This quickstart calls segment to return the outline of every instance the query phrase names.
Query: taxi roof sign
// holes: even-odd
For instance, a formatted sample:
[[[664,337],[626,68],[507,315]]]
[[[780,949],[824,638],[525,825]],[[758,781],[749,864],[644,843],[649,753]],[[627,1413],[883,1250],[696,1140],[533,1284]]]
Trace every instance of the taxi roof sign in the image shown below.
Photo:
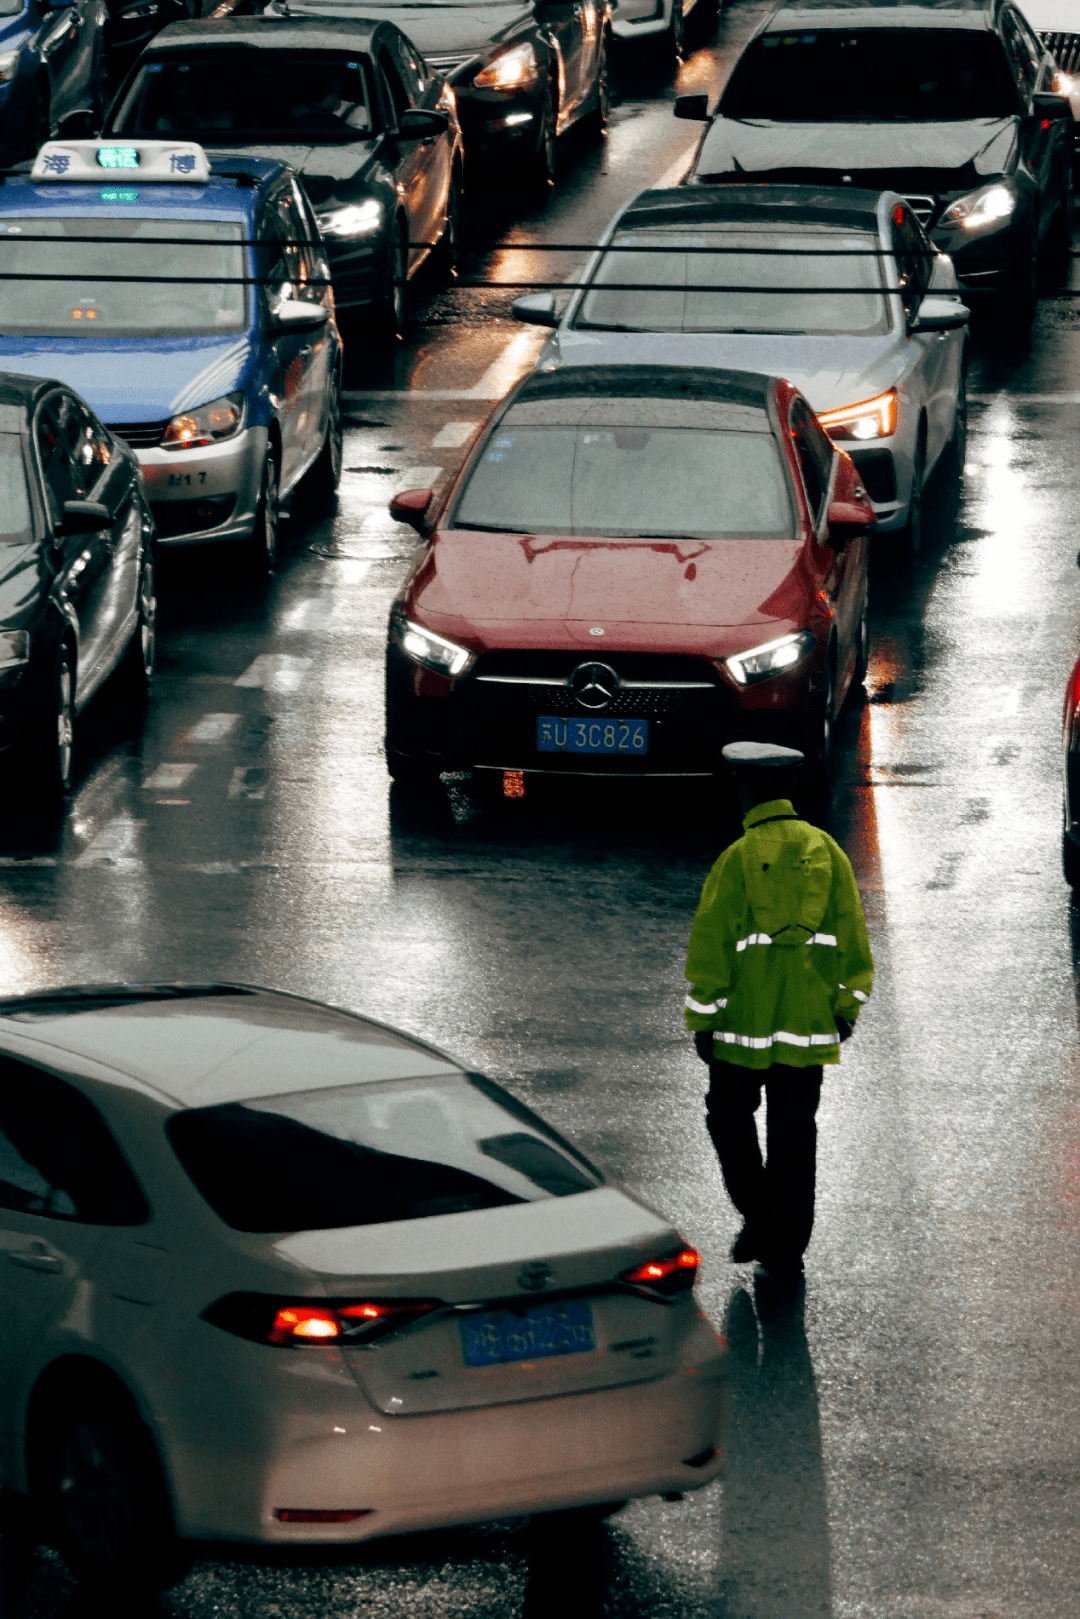
[[[30,173],[33,180],[78,182],[96,181],[121,173],[142,183],[207,183],[211,178],[208,158],[203,148],[195,142],[126,140],[47,141],[39,150]]]

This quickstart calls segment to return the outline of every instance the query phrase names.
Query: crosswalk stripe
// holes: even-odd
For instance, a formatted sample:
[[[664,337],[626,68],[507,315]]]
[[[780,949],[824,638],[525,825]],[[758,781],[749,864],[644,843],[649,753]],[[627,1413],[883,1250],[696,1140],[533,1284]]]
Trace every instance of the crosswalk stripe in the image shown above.
[[[432,448],[459,448],[469,440],[480,424],[474,421],[449,421],[442,427],[432,440]]]
[[[174,791],[182,788],[198,767],[193,763],[185,763],[167,762],[160,765],[144,779],[142,786],[144,790]]]
[[[297,691],[302,683],[313,660],[309,657],[296,656],[284,653],[267,653],[258,655],[234,683],[239,688],[260,688],[269,692],[289,694]]]
[[[190,743],[211,744],[220,742],[226,739],[239,722],[241,717],[239,713],[211,712],[206,714],[185,732],[181,736],[180,741],[184,744]]]

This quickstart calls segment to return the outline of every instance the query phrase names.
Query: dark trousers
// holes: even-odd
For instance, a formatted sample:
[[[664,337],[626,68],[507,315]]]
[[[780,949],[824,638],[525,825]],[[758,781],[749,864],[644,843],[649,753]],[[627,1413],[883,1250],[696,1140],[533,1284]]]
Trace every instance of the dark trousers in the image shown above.
[[[799,1261],[810,1240],[814,1215],[816,1152],[816,1116],[823,1074],[820,1065],[800,1069],[778,1064],[758,1072],[715,1059],[710,1066],[710,1087],[707,1098],[707,1121],[729,1197],[757,1239],[757,1255],[763,1262],[781,1264]],[[760,1103],[763,1084],[766,1092],[766,1162],[762,1162],[754,1115]]]

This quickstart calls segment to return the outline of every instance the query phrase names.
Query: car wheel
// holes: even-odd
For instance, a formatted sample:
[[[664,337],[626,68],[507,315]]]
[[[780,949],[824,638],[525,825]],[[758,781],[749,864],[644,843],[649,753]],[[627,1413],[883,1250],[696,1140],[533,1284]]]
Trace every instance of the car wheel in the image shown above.
[[[394,224],[387,256],[385,288],[378,314],[379,333],[385,341],[393,343],[401,336],[405,323],[409,253],[408,227],[400,215]]]
[[[966,462],[968,421],[966,362],[967,358],[965,353],[961,359],[961,365],[953,429],[949,444],[949,452],[952,464],[952,474],[958,483],[962,479]]]
[[[607,131],[610,112],[610,46],[609,37],[605,34],[602,44],[598,63],[595,90],[595,106],[588,119],[588,130],[591,137],[598,141],[604,138]]]
[[[682,0],[673,0],[673,6],[671,20],[666,37],[666,47],[668,58],[675,68],[681,63],[684,57],[685,29],[685,20],[682,7]]]
[[[1080,849],[1063,827],[1062,836],[1062,868],[1065,881],[1076,894],[1080,889]]]
[[[76,681],[76,663],[74,650],[70,642],[64,641],[59,649],[51,687],[44,700],[37,734],[30,739],[31,777],[40,796],[47,804],[63,798],[71,790],[73,775]]]
[[[555,88],[549,77],[544,90],[539,119],[539,129],[537,145],[529,165],[528,179],[542,198],[554,183],[557,159],[557,108]]]
[[[457,275],[460,265],[460,238],[462,206],[461,172],[455,167],[447,194],[446,223],[436,251],[439,276],[451,282]]]
[[[865,598],[856,632],[855,655],[855,662],[849,694],[849,698],[855,695],[864,685],[868,670],[869,650],[868,605]]]
[[[98,1589],[136,1591],[146,1594],[164,1590],[182,1578],[191,1559],[173,1533],[166,1491],[148,1433],[121,1398],[92,1388],[81,1394],[75,1392],[51,1406],[33,1462],[36,1504],[42,1520],[77,1581]]]
[[[440,772],[437,767],[409,758],[388,745],[385,751],[387,769],[396,789],[412,796],[429,795],[440,787]]]
[[[834,722],[835,677],[832,664],[831,651],[824,670],[819,716],[817,742],[814,761],[821,773],[827,775],[830,767]]]
[[[328,515],[335,510],[343,462],[343,427],[340,391],[340,377],[336,377],[331,389],[326,434],[323,446],[317,459],[305,477],[306,493],[316,511]]]
[[[1030,259],[1020,266],[1010,278],[1003,293],[996,299],[996,313],[1005,324],[1020,332],[1032,324],[1034,317],[1037,299],[1037,266],[1035,254],[1033,252]],[[991,305],[991,313],[995,313],[995,306]]]
[[[264,577],[273,571],[276,564],[278,549],[279,505],[279,468],[272,445],[266,453],[254,528],[248,544],[252,570],[257,577]]]
[[[925,440],[920,430],[913,466],[907,521],[898,535],[894,554],[897,565],[902,570],[911,569],[922,549],[924,522]]]
[[[152,685],[156,658],[156,622],[157,618],[156,569],[152,553],[146,552],[140,571],[138,599],[138,619],[123,665],[127,683],[135,696],[146,697]]]

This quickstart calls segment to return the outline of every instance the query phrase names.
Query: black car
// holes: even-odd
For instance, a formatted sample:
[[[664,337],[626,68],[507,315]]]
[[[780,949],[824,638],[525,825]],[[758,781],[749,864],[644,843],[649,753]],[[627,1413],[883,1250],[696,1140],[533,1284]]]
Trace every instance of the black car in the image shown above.
[[[203,0],[108,0],[109,14],[106,33],[113,84],[126,73],[141,51],[154,36],[172,23],[202,16]],[[206,0],[206,10],[209,15],[215,0]]]
[[[37,784],[55,795],[71,785],[74,720],[97,690],[121,665],[134,693],[147,690],[154,668],[156,606],[154,529],[135,456],[98,419],[78,395],[53,380],[0,372],[0,749],[24,748],[32,763]]]
[[[1010,0],[923,0],[901,6],[806,2],[784,6],[767,20],[738,59],[697,153],[688,183],[795,182],[896,190],[905,196],[936,246],[950,255],[964,288],[1008,291],[1023,311],[1030,311],[1039,251],[1055,242],[1067,249],[1072,221],[1071,115],[1068,100],[1053,90],[1057,67]],[[678,116],[707,117],[704,96],[677,101]]]
[[[199,142],[211,155],[238,154],[279,159],[299,172],[316,214],[329,259],[338,309],[376,309],[388,330],[401,330],[406,282],[432,251],[440,250],[449,266],[455,261],[463,166],[462,143],[452,97],[442,80],[431,76],[407,38],[392,23],[243,18],[178,23],[164,30],[145,51],[115,99],[103,132],[113,137],[182,138]]]
[[[523,173],[541,187],[549,185],[555,174],[557,137],[580,120],[589,119],[598,137],[607,129],[612,0],[450,0],[277,0],[271,0],[265,14],[296,17],[365,16],[391,19],[408,33],[434,72],[444,75],[452,86],[470,159],[483,158]]]
[[[72,139],[96,131],[107,96],[108,72],[107,28],[109,13],[104,0],[4,0],[0,7],[0,143],[3,165],[34,155],[42,143],[56,133]]]

